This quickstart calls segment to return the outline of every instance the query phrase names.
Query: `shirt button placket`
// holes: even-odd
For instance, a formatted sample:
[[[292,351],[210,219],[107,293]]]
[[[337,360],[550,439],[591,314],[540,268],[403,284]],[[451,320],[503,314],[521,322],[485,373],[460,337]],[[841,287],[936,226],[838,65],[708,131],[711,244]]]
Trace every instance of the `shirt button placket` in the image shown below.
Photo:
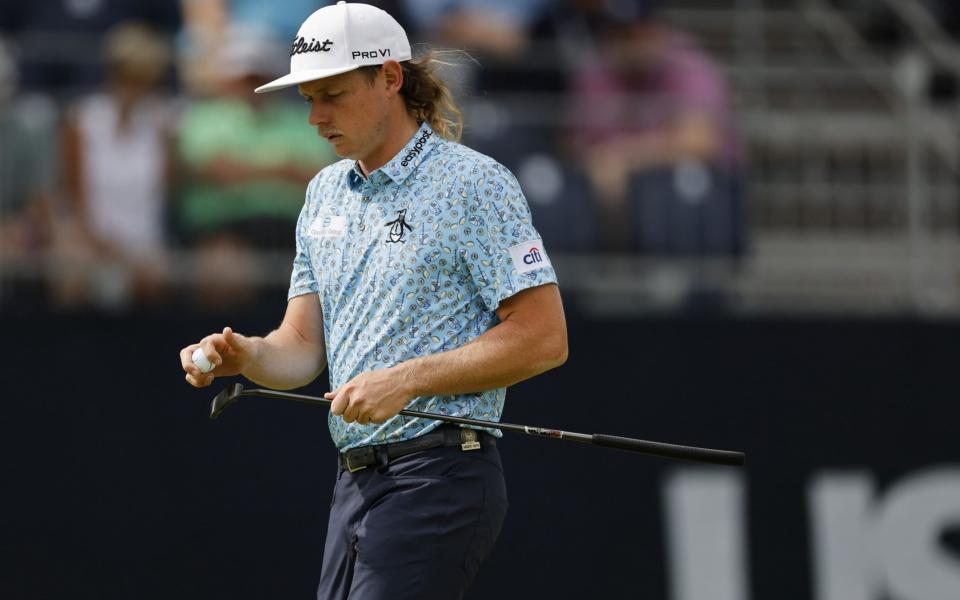
[[[370,184],[366,183],[366,188],[363,192],[362,200],[363,204],[361,222],[359,226],[359,231],[365,231],[366,229],[365,218],[369,203],[371,202],[371,197]]]

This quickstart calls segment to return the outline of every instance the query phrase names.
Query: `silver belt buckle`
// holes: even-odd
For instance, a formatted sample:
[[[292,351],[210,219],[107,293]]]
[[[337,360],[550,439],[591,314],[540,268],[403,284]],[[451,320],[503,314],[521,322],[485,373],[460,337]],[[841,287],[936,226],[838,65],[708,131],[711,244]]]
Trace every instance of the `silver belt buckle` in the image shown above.
[[[475,430],[463,428],[461,431],[461,438],[462,442],[461,447],[462,451],[466,451],[477,450],[481,448],[480,442],[478,440],[478,434]]]
[[[367,465],[353,466],[351,463],[349,456],[346,458],[347,466],[347,470],[351,473],[353,473],[363,469],[367,468]]]
[[[369,457],[373,452],[373,448],[369,446],[362,448],[361,452],[349,451],[344,455],[347,469],[350,473],[353,473],[366,468],[368,465],[361,464],[356,466],[352,464],[351,456],[355,456],[359,459],[362,460]]]

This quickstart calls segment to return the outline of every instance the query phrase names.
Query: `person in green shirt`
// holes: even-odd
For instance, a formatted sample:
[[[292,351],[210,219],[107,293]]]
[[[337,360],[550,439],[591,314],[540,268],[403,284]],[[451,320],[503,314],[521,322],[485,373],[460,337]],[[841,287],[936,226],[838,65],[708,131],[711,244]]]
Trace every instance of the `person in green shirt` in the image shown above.
[[[183,111],[177,130],[178,193],[174,213],[174,228],[183,243],[197,252],[197,296],[206,304],[236,303],[253,294],[252,283],[258,279],[252,250],[294,250],[293,229],[303,203],[306,182],[323,167],[337,160],[332,148],[305,125],[307,114],[301,104],[254,95],[251,90],[270,79],[284,64],[284,51],[267,36],[254,31],[242,31],[226,36],[230,42],[220,50],[221,80],[218,96],[193,101]],[[224,273],[223,264],[231,264],[230,273]]]

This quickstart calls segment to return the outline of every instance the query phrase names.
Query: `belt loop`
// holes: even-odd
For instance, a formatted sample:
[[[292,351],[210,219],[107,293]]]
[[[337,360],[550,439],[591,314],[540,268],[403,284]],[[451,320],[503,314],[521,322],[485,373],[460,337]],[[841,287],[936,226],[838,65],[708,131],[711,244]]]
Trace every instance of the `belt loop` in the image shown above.
[[[477,450],[481,448],[481,444],[478,440],[478,436],[476,431],[472,429],[462,428],[461,431],[461,447],[462,451],[466,451]]]

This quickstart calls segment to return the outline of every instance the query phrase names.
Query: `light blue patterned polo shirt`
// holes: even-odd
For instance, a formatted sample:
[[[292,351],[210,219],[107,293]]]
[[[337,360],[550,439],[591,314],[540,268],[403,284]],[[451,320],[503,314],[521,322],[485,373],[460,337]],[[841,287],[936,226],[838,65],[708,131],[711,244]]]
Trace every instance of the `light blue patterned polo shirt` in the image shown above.
[[[391,366],[407,360],[463,346],[500,322],[495,312],[501,301],[526,288],[556,282],[556,276],[531,219],[529,208],[516,179],[507,169],[489,157],[439,137],[424,123],[406,146],[388,163],[364,178],[354,160],[342,160],[324,169],[310,182],[297,228],[297,255],[293,267],[289,297],[317,292],[322,309],[331,390],[362,373]],[[397,416],[382,424],[349,424],[331,414],[328,422],[333,441],[342,452],[353,447],[412,439],[438,426],[437,421]],[[474,394],[413,398],[408,409],[499,421],[504,406],[505,387]]]

